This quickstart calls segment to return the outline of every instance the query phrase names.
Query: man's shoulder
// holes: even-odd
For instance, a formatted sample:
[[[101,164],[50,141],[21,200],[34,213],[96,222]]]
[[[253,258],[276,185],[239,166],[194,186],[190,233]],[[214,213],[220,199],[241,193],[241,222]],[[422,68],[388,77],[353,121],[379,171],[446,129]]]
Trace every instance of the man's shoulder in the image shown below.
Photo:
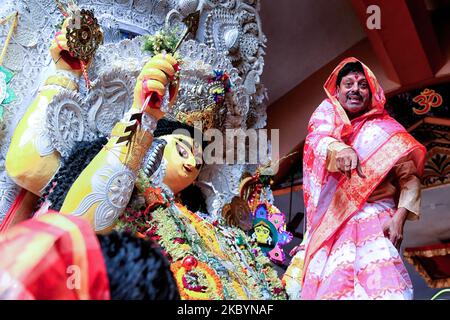
[[[395,119],[392,117],[387,113],[382,113],[384,114],[377,116],[379,117],[374,117],[372,121],[376,123],[380,123],[383,124],[382,127],[386,127],[392,128],[390,129],[398,132],[398,131],[402,132],[402,131],[406,132],[407,131],[405,127]]]
[[[315,110],[313,114],[320,114],[318,113],[326,114],[330,114],[328,115],[334,114],[334,107],[330,100],[328,99],[324,99]]]

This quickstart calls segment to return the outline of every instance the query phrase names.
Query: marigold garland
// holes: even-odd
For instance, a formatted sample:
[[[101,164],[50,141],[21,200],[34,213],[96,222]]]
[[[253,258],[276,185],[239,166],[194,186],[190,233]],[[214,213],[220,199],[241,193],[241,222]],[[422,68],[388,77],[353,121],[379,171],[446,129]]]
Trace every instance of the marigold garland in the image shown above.
[[[181,298],[184,300],[210,300],[208,299],[217,300],[224,299],[222,283],[220,279],[214,271],[214,270],[208,267],[208,265],[202,262],[198,262],[198,264],[195,268],[188,270],[184,267],[182,261],[178,261],[171,264],[171,271],[173,272],[177,285],[179,289]],[[200,283],[206,287],[206,290],[203,292],[187,289],[183,279],[183,278],[188,272],[192,272],[200,275]]]
[[[136,206],[127,209],[121,220],[121,228],[131,229],[157,241],[163,248],[171,262],[171,269],[174,274],[183,299],[286,299],[285,290],[269,259],[263,254],[258,245],[254,242],[240,229],[226,226],[223,221],[209,221],[190,211],[184,206],[171,202],[151,210],[143,207],[140,201],[131,201]],[[185,288],[186,279],[194,273],[189,273],[183,266],[184,259],[191,256],[196,258],[197,264],[191,271],[196,273],[196,280],[200,285],[190,290]],[[144,191],[149,189],[139,188]],[[134,195],[137,199],[140,195]]]

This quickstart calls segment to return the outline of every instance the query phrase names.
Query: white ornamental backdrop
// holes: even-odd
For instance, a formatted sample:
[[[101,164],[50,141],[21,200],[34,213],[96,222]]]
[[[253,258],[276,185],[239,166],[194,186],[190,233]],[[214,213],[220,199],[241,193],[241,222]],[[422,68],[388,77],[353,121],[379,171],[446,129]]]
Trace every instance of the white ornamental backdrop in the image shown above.
[[[79,7],[93,10],[104,32],[105,40],[97,52],[89,73],[93,86],[89,92],[83,89],[85,83],[80,83],[80,92],[75,95],[61,93],[50,106],[47,115],[47,127],[62,121],[70,113],[72,121],[68,135],[73,143],[80,139],[91,139],[97,136],[106,135],[114,124],[130,106],[135,79],[147,55],[141,51],[142,39],[139,35],[151,34],[163,28],[164,24],[176,24],[184,17],[197,10],[201,12],[199,29],[194,40],[184,44],[181,50],[197,57],[209,47],[219,61],[224,59],[227,71],[232,72],[237,85],[231,101],[227,106],[225,128],[263,128],[266,124],[266,90],[260,81],[264,63],[264,51],[266,39],[262,31],[259,15],[259,0],[78,0]],[[4,124],[0,134],[0,223],[20,190],[8,177],[4,169],[4,160],[14,128],[25,112],[45,78],[52,70],[51,58],[48,51],[52,38],[62,17],[53,0],[3,0],[0,9],[0,19],[16,11],[20,12],[18,25],[9,45],[3,66],[14,72],[14,77],[10,85],[18,98],[6,107]],[[245,170],[254,171],[254,166],[236,165],[205,166],[200,178],[202,189],[207,197],[208,209],[211,214],[217,214],[222,206],[236,194],[240,177]],[[48,134],[55,148],[65,155],[72,145],[65,143],[49,128]],[[0,26],[0,45],[5,42],[9,25]],[[130,34],[138,37],[126,39]]]

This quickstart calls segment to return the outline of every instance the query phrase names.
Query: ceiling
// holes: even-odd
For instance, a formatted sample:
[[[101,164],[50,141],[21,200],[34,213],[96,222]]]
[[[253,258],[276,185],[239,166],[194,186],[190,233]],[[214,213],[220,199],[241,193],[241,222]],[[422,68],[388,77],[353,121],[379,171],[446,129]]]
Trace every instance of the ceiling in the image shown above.
[[[268,1],[261,1],[260,14],[264,32],[267,37],[267,47],[264,72],[261,80],[267,88],[269,93],[269,104],[274,102],[323,66],[366,37],[357,17],[349,1],[344,0],[286,0]]]
[[[448,0],[422,0],[405,1],[371,0],[279,0],[275,1],[261,1],[260,13],[264,32],[268,39],[262,81],[268,89],[268,129],[279,129],[280,157],[295,151],[304,139],[309,118],[314,110],[324,98],[323,84],[336,65],[345,57],[354,56],[360,59],[373,70],[388,96],[434,83],[450,80],[450,27],[448,7]],[[365,26],[368,18],[367,7],[372,4],[380,5],[382,29],[370,30]]]

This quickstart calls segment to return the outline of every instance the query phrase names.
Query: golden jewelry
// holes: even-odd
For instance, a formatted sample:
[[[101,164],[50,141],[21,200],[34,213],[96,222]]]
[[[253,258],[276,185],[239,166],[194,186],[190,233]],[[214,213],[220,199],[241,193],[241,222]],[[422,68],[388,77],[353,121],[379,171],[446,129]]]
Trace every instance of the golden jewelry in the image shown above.
[[[53,76],[49,76],[45,82],[45,85],[55,85],[74,91],[78,90],[78,84],[76,83],[72,80],[63,76],[59,75],[51,75]]]

